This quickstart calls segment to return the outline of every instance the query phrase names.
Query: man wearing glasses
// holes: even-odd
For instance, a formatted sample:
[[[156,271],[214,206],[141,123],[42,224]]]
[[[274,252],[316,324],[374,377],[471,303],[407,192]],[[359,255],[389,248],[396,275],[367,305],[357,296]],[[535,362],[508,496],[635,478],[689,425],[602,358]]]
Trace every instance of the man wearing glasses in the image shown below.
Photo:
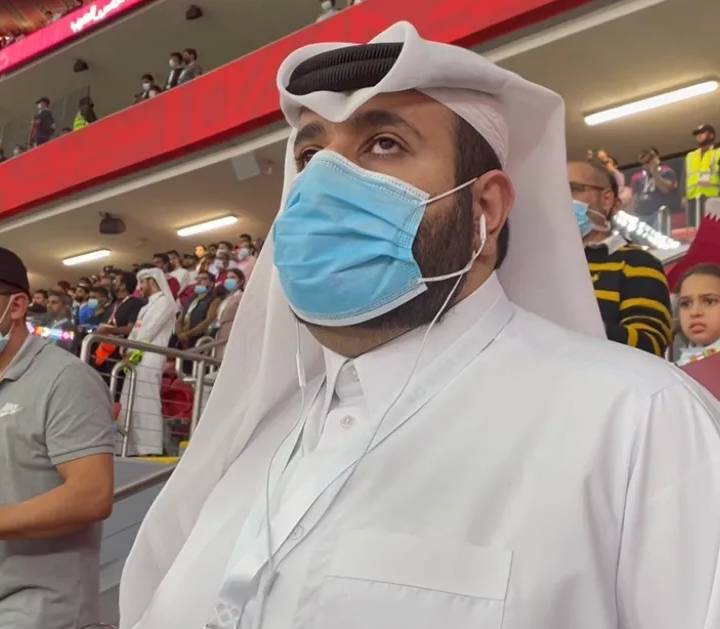
[[[672,318],[667,280],[661,263],[653,256],[639,247],[627,243],[619,234],[613,233],[611,220],[619,205],[617,183],[610,173],[600,165],[588,162],[570,162],[567,167],[576,218],[583,241],[593,284],[608,338],[662,357],[671,339]]]

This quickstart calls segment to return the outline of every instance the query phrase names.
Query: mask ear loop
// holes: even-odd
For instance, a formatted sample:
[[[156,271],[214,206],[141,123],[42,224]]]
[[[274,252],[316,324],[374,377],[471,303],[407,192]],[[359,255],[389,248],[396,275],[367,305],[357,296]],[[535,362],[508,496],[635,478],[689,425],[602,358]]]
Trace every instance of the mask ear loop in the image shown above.
[[[261,627],[263,620],[267,595],[271,590],[278,575],[273,546],[273,539],[271,523],[270,490],[270,481],[271,471],[276,457],[282,446],[297,428],[301,422],[304,416],[306,393],[306,376],[301,353],[300,323],[295,318],[296,334],[296,365],[298,381],[301,394],[300,411],[296,420],[290,429],[279,442],[272,455],[266,471],[265,484],[265,521],[267,548],[266,547],[269,576],[260,593],[261,598],[258,604],[259,609],[257,626]]]
[[[612,225],[610,221],[598,211],[590,208],[588,208],[587,213],[593,228],[599,231],[610,232],[612,228]],[[600,217],[597,222],[590,217],[590,215],[595,215],[596,217]]]

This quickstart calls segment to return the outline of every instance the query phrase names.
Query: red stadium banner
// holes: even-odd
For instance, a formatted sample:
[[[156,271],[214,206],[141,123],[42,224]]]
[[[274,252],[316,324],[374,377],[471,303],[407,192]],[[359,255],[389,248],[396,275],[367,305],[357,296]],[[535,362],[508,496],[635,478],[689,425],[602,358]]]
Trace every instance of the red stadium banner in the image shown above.
[[[447,43],[469,46],[535,23],[590,2],[586,0],[505,0],[501,1],[455,0],[444,2],[434,0],[368,0],[322,22],[314,24],[259,49],[193,81],[101,120],[80,131],[67,134],[44,145],[0,164],[0,219],[12,216],[38,205],[94,185],[170,160],[216,143],[257,129],[281,119],[275,76],[278,66],[289,53],[301,46],[321,41],[366,41],[400,19],[412,22],[424,37]]]
[[[98,27],[108,23],[131,10],[152,0],[96,0],[25,37],[0,51],[0,75],[7,73],[52,50],[82,36]]]

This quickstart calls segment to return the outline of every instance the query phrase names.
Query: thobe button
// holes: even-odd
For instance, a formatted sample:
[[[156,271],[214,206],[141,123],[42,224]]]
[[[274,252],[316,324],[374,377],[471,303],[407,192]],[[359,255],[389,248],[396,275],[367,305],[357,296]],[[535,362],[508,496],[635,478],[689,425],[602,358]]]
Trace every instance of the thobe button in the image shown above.
[[[304,529],[302,525],[297,525],[293,530],[290,536],[291,541],[292,540],[296,540],[300,539],[303,535],[304,533]]]
[[[356,368],[353,366],[350,371],[352,377],[356,382],[359,378],[358,377],[358,374]]]
[[[341,421],[341,425],[345,428],[351,428],[354,423],[355,420],[353,416],[347,415],[343,417]]]

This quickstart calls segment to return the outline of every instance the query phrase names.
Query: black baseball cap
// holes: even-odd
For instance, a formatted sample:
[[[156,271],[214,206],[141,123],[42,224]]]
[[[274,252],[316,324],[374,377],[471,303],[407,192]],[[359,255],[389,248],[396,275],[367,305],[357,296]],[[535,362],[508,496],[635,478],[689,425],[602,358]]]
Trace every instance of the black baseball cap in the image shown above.
[[[0,282],[8,285],[30,295],[30,291],[27,270],[21,259],[16,254],[9,250],[4,248],[0,248]]]
[[[713,126],[709,124],[701,124],[693,130],[692,135],[696,135],[705,132],[709,132],[715,135],[715,130]]]

